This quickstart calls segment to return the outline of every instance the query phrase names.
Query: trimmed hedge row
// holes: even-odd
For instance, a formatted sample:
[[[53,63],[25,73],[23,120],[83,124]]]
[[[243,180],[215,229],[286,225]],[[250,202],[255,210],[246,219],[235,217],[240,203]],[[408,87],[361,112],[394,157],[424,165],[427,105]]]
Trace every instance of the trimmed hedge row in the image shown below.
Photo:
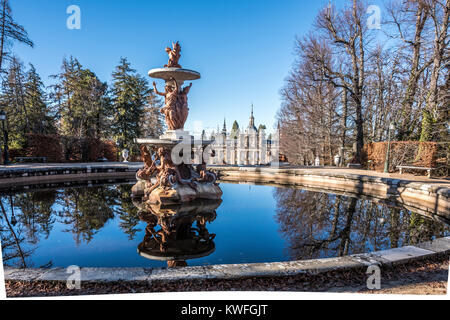
[[[72,162],[94,162],[103,157],[111,161],[117,161],[117,147],[113,141],[104,141],[99,139],[89,138],[80,139],[78,138],[55,135],[35,134],[27,134],[27,147],[24,151],[24,155],[28,157],[47,157],[47,162],[53,163]]]
[[[396,167],[400,165],[409,165],[423,167],[436,167],[436,162],[438,151],[438,144],[434,142],[404,141],[396,141],[391,142],[389,162],[389,171],[393,172],[397,171]],[[388,142],[375,142],[364,145],[364,160],[365,164],[369,169],[373,169],[377,171],[383,171],[386,158],[386,154]]]

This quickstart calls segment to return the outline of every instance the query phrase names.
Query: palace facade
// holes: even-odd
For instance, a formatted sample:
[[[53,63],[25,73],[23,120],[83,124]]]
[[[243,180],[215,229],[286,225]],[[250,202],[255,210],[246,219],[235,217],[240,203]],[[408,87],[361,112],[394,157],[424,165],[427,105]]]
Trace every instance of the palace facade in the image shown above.
[[[279,146],[278,131],[274,134],[267,136],[264,129],[258,130],[255,125],[255,120],[252,106],[251,113],[248,126],[242,131],[240,129],[236,130],[227,131],[226,120],[224,123],[222,131],[213,135],[214,141],[212,148],[215,152],[215,156],[209,159],[208,164],[215,165],[268,165],[278,160],[279,154]]]

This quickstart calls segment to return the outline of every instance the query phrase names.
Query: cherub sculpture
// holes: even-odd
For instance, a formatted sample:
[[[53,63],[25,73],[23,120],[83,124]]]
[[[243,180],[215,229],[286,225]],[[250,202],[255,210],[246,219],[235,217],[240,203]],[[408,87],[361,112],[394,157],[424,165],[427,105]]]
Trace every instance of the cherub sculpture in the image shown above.
[[[167,188],[176,183],[182,181],[181,176],[177,167],[173,163],[169,152],[163,148],[158,148],[158,155],[160,159],[161,163],[158,169],[159,171],[158,178],[161,187]]]
[[[198,165],[196,170],[199,177],[194,179],[196,181],[202,183],[215,183],[217,179],[214,173],[211,172],[207,170],[207,167],[205,163],[201,163],[203,164]]]
[[[144,180],[150,180],[150,179],[156,171],[156,167],[158,159],[156,156],[154,160],[153,160],[151,155],[147,147],[145,146],[141,146],[140,151],[141,149],[141,155],[143,159],[145,165],[144,169],[139,170],[137,174],[137,177]]]
[[[168,47],[166,48],[166,52],[167,52],[169,56],[169,60],[167,65],[166,65],[163,67],[170,68],[182,68],[180,64],[178,63],[181,56],[181,47],[178,41],[176,43],[172,43],[172,48]]]
[[[178,182],[178,183],[183,184],[181,176],[177,167],[173,163],[171,159],[170,155],[168,151],[161,147],[157,151],[157,156],[156,156],[159,161],[159,165],[156,165],[156,170],[159,172],[156,176],[156,182],[152,185],[145,189],[144,201],[148,200],[148,198],[152,191],[159,187],[163,187],[164,189],[169,188],[174,184]]]
[[[207,170],[207,165],[204,158],[203,158],[201,164],[197,165],[196,170],[196,172],[199,176],[200,177],[193,179],[198,182],[203,183],[207,182],[208,183],[216,183],[217,178],[215,174],[212,172]],[[211,155],[213,157],[215,156],[215,152],[216,151],[212,150]],[[204,152],[204,150],[202,147],[202,152]]]

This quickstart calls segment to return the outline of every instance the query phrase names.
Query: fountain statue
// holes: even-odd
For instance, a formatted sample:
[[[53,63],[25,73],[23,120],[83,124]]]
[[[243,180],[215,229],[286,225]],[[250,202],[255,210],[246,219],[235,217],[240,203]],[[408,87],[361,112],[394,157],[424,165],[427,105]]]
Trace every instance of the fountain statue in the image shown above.
[[[178,62],[181,56],[181,47],[178,41],[176,43],[172,43],[172,49],[169,47],[166,48],[166,51],[169,56],[169,61],[167,65],[165,65],[165,67],[170,68],[174,67],[175,68],[181,68],[181,67]]]
[[[159,95],[164,97],[164,107],[160,109],[164,117],[168,130],[161,136],[157,138],[145,138],[135,140],[140,146],[142,158],[144,162],[144,168],[137,173],[138,182],[133,188],[133,196],[143,196],[143,201],[150,203],[176,204],[189,202],[200,199],[217,200],[222,197],[222,192],[216,181],[216,175],[207,169],[205,157],[214,155],[209,146],[213,141],[197,140],[183,129],[189,114],[188,95],[192,87],[192,83],[183,87],[184,82],[200,79],[200,73],[190,70],[181,68],[179,64],[181,49],[180,43],[172,43],[172,48],[166,48],[169,58],[168,64],[163,68],[153,69],[148,72],[150,77],[165,80],[165,85],[163,93],[158,90],[156,82],[153,82],[154,92]],[[200,155],[201,156],[191,160],[192,155]]]

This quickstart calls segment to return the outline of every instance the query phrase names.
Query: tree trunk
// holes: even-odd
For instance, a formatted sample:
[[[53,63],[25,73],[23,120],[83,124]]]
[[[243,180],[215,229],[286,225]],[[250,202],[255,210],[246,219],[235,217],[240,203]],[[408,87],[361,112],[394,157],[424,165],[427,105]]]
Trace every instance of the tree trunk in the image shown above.
[[[420,70],[419,67],[421,52],[422,34],[426,21],[428,18],[428,11],[419,0],[416,16],[415,34],[413,44],[412,42],[413,49],[411,69],[407,86],[402,104],[401,115],[401,122],[397,126],[397,140],[402,141],[410,137],[414,129],[412,122],[411,116],[415,99],[419,77],[423,70]]]
[[[0,71],[1,73],[3,60],[4,52],[5,40],[6,16],[6,0],[3,0],[2,3],[3,4],[2,9],[1,27],[0,44]]]
[[[348,93],[346,88],[343,88],[342,93],[342,109],[343,107],[342,113],[342,117],[341,128],[342,126],[341,143],[340,155],[341,159],[340,162],[340,166],[343,166],[345,161],[345,150],[346,142],[347,126],[348,106]]]

